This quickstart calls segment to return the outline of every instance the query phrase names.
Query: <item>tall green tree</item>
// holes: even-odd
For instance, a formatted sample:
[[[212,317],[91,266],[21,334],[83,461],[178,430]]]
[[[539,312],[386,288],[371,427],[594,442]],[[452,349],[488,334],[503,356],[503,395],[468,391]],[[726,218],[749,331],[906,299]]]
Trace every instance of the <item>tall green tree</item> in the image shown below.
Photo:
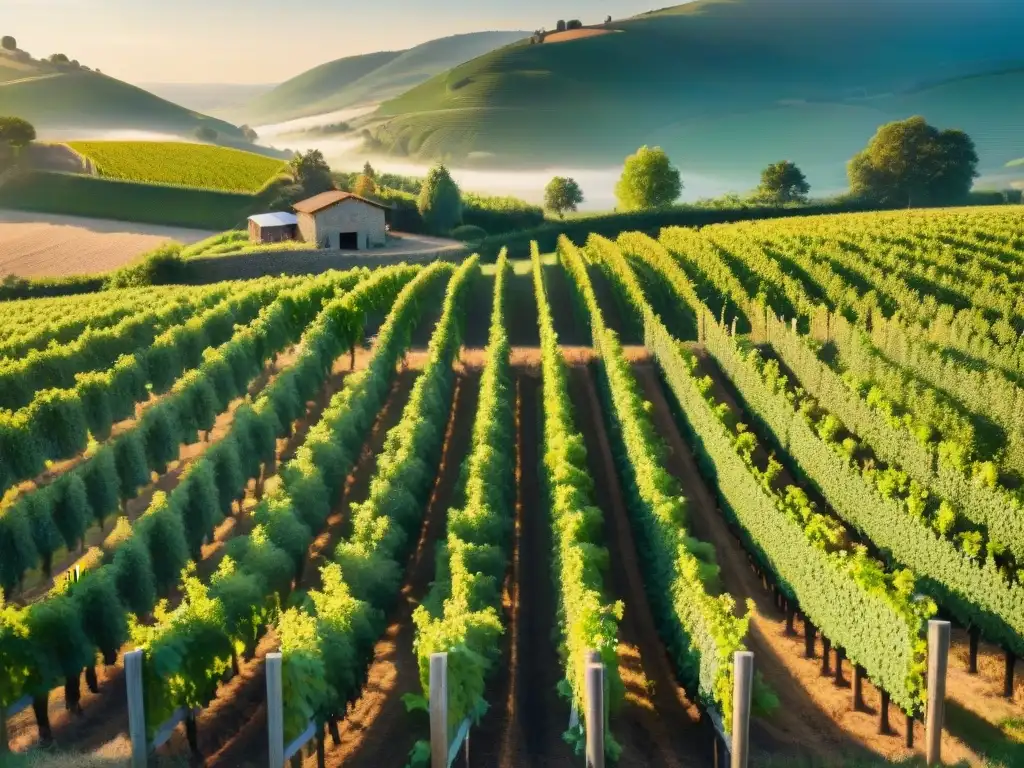
[[[308,196],[316,195],[334,188],[334,184],[331,174],[331,170],[320,150],[312,149],[303,154],[297,153],[290,164],[294,177],[302,189],[302,193]]]
[[[376,172],[370,162],[366,161],[363,169],[362,174],[372,180],[376,181]]]
[[[659,147],[651,148],[643,145],[635,154],[627,157],[622,175],[615,189],[619,210],[632,211],[663,208],[672,205],[680,196],[683,186],[679,171],[673,166],[666,153]]]
[[[779,205],[796,202],[806,202],[810,187],[802,171],[793,163],[789,161],[781,161],[768,166],[761,172],[761,180],[757,190],[757,196],[760,200]]]
[[[430,230],[437,234],[445,234],[449,232],[462,221],[462,202],[461,193],[446,167],[441,163],[430,169],[424,182],[418,200],[418,210]]]
[[[972,139],[961,130],[940,130],[928,124],[923,117],[917,116],[903,121],[897,121],[881,126],[866,148],[851,159],[848,165],[848,175],[852,193],[884,204],[913,206],[958,203],[966,198],[977,175],[978,157]]]
[[[22,118],[10,116],[12,117],[0,117],[0,144],[5,144],[13,148],[17,151],[26,146],[36,139],[36,131],[32,124]]]
[[[368,198],[373,197],[378,189],[372,177],[364,173],[357,177],[352,189],[353,194],[361,197]]]
[[[584,201],[584,196],[577,182],[572,178],[556,176],[550,181],[545,190],[545,208],[564,218],[564,211],[576,211],[579,204]]]
[[[15,37],[8,35],[4,35],[0,40],[0,46],[5,50],[12,51],[17,50],[17,43]]]

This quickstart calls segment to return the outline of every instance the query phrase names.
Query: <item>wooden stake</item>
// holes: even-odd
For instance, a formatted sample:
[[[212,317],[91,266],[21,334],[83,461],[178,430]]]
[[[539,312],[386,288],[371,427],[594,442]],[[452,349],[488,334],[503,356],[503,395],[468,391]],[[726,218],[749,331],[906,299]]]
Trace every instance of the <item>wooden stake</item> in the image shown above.
[[[447,768],[448,748],[449,750],[447,717],[448,713],[447,676],[447,653],[435,653],[430,656],[429,679],[429,705],[431,749],[431,768]]]
[[[143,652],[140,648],[124,654],[124,664],[127,689],[129,724],[129,731],[132,754],[131,764],[132,768],[146,768],[148,761],[148,743],[145,719],[145,708],[143,690],[143,679],[142,674]]]
[[[732,733],[731,768],[747,768],[749,752],[749,729],[754,671],[754,653],[748,651],[736,653],[734,657],[734,701]]]
[[[267,718],[269,758],[268,765],[272,768],[284,768],[284,748],[283,693],[282,672],[283,658],[281,652],[272,652],[267,654],[265,660],[267,704]]]
[[[928,683],[927,691],[926,744],[926,758],[929,766],[941,765],[941,735],[944,724],[944,710],[951,629],[950,622],[931,620],[929,624]]]
[[[585,715],[586,741],[586,768],[605,768],[604,698],[604,664],[588,663],[586,670],[585,685],[586,710]],[[446,764],[441,767],[446,768]]]

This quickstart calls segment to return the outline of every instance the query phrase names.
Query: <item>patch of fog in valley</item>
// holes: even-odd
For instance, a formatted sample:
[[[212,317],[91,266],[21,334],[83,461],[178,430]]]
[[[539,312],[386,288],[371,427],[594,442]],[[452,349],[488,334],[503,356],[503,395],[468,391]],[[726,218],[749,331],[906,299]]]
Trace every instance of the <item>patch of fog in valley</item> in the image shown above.
[[[616,206],[614,189],[622,171],[622,163],[602,168],[553,167],[527,170],[489,169],[480,166],[486,159],[478,156],[473,168],[448,167],[461,189],[482,194],[514,196],[536,204],[543,203],[544,189],[553,176],[570,176],[580,184],[586,199],[580,210],[593,211],[608,211]],[[324,135],[307,132],[309,129],[349,121],[372,112],[376,105],[370,105],[268,125],[254,127],[260,137],[259,143],[299,151],[319,149],[334,169],[348,171],[359,170],[368,158],[378,171],[418,177],[426,176],[430,164],[398,158],[370,157],[360,151],[362,140],[355,134]],[[749,188],[752,184],[688,172],[685,166],[681,169],[684,181],[683,201],[693,201]]]
[[[141,141],[164,142],[183,142],[198,143],[176,134],[142,130],[125,129],[64,128],[62,129],[45,129],[40,131],[39,140],[46,142],[89,141]]]

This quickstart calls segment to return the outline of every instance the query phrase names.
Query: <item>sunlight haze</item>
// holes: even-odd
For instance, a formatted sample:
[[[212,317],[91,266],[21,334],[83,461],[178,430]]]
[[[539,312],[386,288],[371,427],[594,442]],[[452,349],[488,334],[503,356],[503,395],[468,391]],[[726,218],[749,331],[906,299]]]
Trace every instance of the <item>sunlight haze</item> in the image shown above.
[[[578,18],[594,24],[610,14],[617,19],[651,9],[651,0],[620,0],[600,3],[566,0],[555,6],[540,0],[518,0],[513,3],[496,0],[400,0],[386,5],[324,0],[299,0],[284,4],[270,0],[177,0],[172,4],[151,0],[2,0],[4,33],[16,36],[20,47],[39,57],[59,52],[128,82],[279,83],[325,61],[369,52],[404,49],[435,38],[487,29],[502,30],[553,28],[558,18]]]

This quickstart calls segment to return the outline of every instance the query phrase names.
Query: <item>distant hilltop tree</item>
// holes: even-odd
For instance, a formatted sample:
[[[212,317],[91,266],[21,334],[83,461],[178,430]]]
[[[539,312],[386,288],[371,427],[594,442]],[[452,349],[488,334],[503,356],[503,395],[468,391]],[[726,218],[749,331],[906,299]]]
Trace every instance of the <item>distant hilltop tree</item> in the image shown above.
[[[610,15],[608,15],[605,20],[605,24],[610,24],[612,21],[612,16]]]
[[[566,28],[569,30],[573,30],[580,29],[584,26],[581,21],[577,19],[567,21]]]
[[[583,194],[577,182],[573,178],[555,176],[549,183],[545,189],[545,195],[544,200],[545,208],[555,213],[562,219],[566,211],[576,211],[578,207],[584,200]]]
[[[669,207],[680,197],[683,186],[679,171],[672,165],[668,156],[660,147],[652,148],[645,146],[626,159],[622,175],[615,189],[619,209],[625,212]]]
[[[881,204],[906,206],[951,204],[961,202],[967,198],[974,180],[978,175],[977,166],[979,161],[974,142],[965,132],[957,130],[940,130],[928,124],[923,117],[917,116],[903,121],[892,122],[880,127],[865,149],[849,161],[848,170],[851,192],[855,195]]]
[[[49,62],[56,65],[65,65],[70,63],[70,59],[66,54],[60,53],[54,53],[49,58]]]
[[[363,168],[362,175],[366,177],[371,180],[374,180],[378,177],[373,167],[369,161],[366,161]]]
[[[213,128],[204,125],[196,129],[195,135],[198,140],[209,143],[215,142],[218,137],[218,132]]]
[[[802,171],[793,163],[789,161],[782,161],[771,164],[761,172],[761,181],[755,196],[762,201],[777,205],[783,205],[789,203],[806,203],[810,187]]]
[[[238,128],[241,132],[244,139],[251,143],[255,142],[259,137],[256,131],[247,124],[244,124]]]
[[[558,20],[556,24],[556,32],[562,32],[566,31],[566,24],[565,20]]]
[[[17,41],[13,36],[5,35],[0,40],[0,48],[10,51],[14,51],[17,50]]]
[[[331,170],[320,150],[310,150],[303,154],[296,154],[290,165],[296,181],[301,187],[305,195],[312,196],[330,190],[335,187],[331,174]]]

